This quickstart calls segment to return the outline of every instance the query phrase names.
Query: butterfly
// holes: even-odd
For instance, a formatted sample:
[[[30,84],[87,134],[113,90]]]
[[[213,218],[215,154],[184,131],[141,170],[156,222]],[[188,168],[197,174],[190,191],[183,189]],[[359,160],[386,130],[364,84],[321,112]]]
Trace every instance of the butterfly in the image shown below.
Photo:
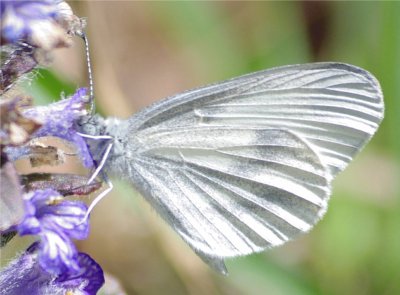
[[[326,211],[331,191],[331,184],[336,175],[342,171],[371,138],[379,126],[384,112],[383,95],[377,80],[367,71],[351,65],[339,63],[312,63],[279,67],[253,73],[171,96],[144,109],[126,120],[111,118],[104,119],[97,115],[90,117],[81,127],[81,132],[95,136],[112,138],[103,171],[125,179],[132,184],[160,215],[196,253],[204,261],[217,271],[227,273],[223,259],[247,255],[280,245],[309,230],[320,220]],[[104,144],[90,144],[91,152],[98,157],[104,153]]]

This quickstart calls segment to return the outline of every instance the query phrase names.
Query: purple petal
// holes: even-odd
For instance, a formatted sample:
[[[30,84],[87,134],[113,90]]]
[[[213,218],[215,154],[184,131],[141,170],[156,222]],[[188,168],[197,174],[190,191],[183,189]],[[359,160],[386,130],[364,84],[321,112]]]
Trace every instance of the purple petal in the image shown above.
[[[0,1],[0,16],[2,24],[1,29],[1,40],[7,43],[15,43],[20,40],[27,42],[32,45],[48,50],[60,46],[69,44],[67,34],[76,18],[73,14],[71,9],[68,4],[62,1],[44,0],[37,0],[23,1]]]
[[[28,294],[28,289],[30,295],[65,295],[68,291],[74,294],[84,294],[91,295],[96,293],[104,283],[104,275],[101,268],[91,257],[83,253],[77,253],[77,263],[80,271],[73,273],[65,272],[58,276],[43,270],[38,261],[38,257],[36,252],[40,246],[35,242],[26,252],[13,261],[0,272],[0,293],[3,295],[11,295]]]
[[[79,88],[73,96],[51,104],[47,106],[39,106],[30,108],[24,110],[23,115],[27,118],[36,122],[40,123],[41,127],[32,134],[32,138],[51,136],[57,137],[65,140],[69,143],[75,146],[82,161],[85,167],[90,168],[94,167],[94,164],[92,156],[84,138],[81,137],[76,130],[76,123],[80,120],[82,116],[86,115],[87,92],[87,88]],[[20,146],[18,147],[7,147],[6,152],[10,159],[14,161],[19,158],[30,155],[31,150],[24,146]]]
[[[88,219],[83,222],[87,209],[86,204],[76,201],[68,201],[63,199],[58,192],[50,189],[38,190],[24,195],[26,211],[24,220],[18,226],[18,231],[20,235],[38,235],[41,239],[39,250],[39,261],[43,268],[52,273],[58,274],[67,271],[78,271],[77,256],[77,251],[71,239],[84,239],[88,236],[89,228]]]
[[[34,133],[34,137],[54,136],[65,140],[71,143],[76,147],[85,167],[92,168],[94,165],[92,157],[84,139],[78,134],[75,128],[75,124],[82,116],[86,114],[87,90],[86,88],[81,88],[71,97],[46,106],[40,106],[29,109],[24,112],[24,115],[41,123],[42,123],[42,127]]]
[[[27,289],[31,295],[35,295],[46,294],[43,289],[47,287],[52,278],[48,273],[43,271],[37,263],[36,256],[28,253],[25,253],[15,259],[0,272],[0,286],[1,294],[6,295],[26,294]]]
[[[67,273],[59,276],[55,281],[65,287],[69,287],[69,286],[77,288],[77,285],[81,286],[78,289],[85,292],[85,294],[91,295],[92,294],[96,294],[101,287],[104,283],[104,274],[99,264],[98,264],[88,255],[84,253],[78,253],[78,262],[80,269],[79,274],[72,275]]]
[[[49,231],[41,235],[41,242],[39,248],[39,262],[43,269],[50,273],[56,274],[60,274],[66,272],[72,272],[74,273],[79,271],[79,268],[77,260],[77,251],[74,245],[71,241],[66,235],[61,232],[57,233],[55,232]]]
[[[34,1],[30,0],[28,1],[10,1],[8,2],[13,3],[13,7],[16,12],[21,18],[30,19],[43,19],[55,17],[57,14],[57,8],[55,5],[58,1]]]
[[[58,204],[47,206],[41,208],[39,214],[43,216],[42,219],[43,229],[50,231],[54,229],[67,233],[70,238],[79,239],[81,240],[87,238],[89,231],[88,221],[82,222],[86,214],[87,208],[86,204],[76,201],[69,201],[65,200]]]

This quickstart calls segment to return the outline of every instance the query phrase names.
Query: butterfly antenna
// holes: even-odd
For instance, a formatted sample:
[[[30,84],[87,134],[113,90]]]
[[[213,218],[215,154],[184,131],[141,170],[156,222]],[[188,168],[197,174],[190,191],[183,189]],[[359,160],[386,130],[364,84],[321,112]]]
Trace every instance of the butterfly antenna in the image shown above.
[[[85,45],[86,59],[88,72],[89,86],[89,100],[88,102],[90,106],[90,112],[93,116],[95,110],[94,93],[93,79],[91,63],[89,47],[89,42],[87,37],[85,33],[81,32],[80,36],[83,40]]]

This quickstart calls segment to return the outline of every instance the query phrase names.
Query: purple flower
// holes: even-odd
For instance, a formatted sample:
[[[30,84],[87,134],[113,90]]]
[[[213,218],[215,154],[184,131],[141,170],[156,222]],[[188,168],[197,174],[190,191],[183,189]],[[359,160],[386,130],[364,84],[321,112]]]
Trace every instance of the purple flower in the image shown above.
[[[81,202],[64,200],[57,191],[50,189],[46,189],[28,193],[24,195],[25,207],[25,216],[23,221],[16,227],[20,235],[38,235],[40,238],[38,259],[42,268],[48,272],[55,274],[79,272],[80,270],[77,255],[77,251],[71,239],[85,239],[89,233],[88,220],[82,221],[86,213],[87,209],[86,205]]]
[[[47,106],[40,106],[29,109],[24,112],[24,115],[41,123],[42,127],[33,134],[33,137],[55,136],[63,139],[75,145],[84,164],[88,169],[94,166],[93,160],[85,141],[77,132],[75,128],[76,121],[82,116],[86,114],[86,109],[85,111],[87,96],[87,88],[79,88],[72,97],[51,104]]]
[[[13,1],[8,0],[0,2],[1,16],[1,35],[2,43],[14,43],[20,40],[24,41],[34,46],[49,50],[56,47],[66,46],[70,43],[67,32],[69,26],[76,18],[68,4],[63,1],[55,0],[35,0],[23,1],[25,0]]]
[[[14,295],[27,294],[28,289],[30,295],[57,295],[74,294],[84,294],[91,295],[96,293],[104,283],[104,275],[100,266],[88,255],[84,253],[77,253],[77,261],[80,271],[75,273],[65,272],[60,275],[51,274],[43,270],[38,261],[38,257],[36,251],[39,245],[35,242],[28,250],[4,268],[0,274],[0,290],[2,295]]]

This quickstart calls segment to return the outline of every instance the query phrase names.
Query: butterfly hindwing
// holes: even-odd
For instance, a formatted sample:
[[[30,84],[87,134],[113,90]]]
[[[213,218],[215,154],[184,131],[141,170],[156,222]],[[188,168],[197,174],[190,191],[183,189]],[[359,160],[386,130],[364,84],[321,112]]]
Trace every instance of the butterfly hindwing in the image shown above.
[[[239,256],[261,251],[267,248],[282,244],[302,232],[308,231],[325,212],[329,193],[329,185],[325,168],[316,153],[300,138],[286,130],[266,129],[229,129],[216,127],[197,130],[181,128],[173,131],[155,133],[140,137],[141,147],[135,155],[135,160],[130,161],[127,171],[129,177],[143,195],[161,215],[204,260]]]

